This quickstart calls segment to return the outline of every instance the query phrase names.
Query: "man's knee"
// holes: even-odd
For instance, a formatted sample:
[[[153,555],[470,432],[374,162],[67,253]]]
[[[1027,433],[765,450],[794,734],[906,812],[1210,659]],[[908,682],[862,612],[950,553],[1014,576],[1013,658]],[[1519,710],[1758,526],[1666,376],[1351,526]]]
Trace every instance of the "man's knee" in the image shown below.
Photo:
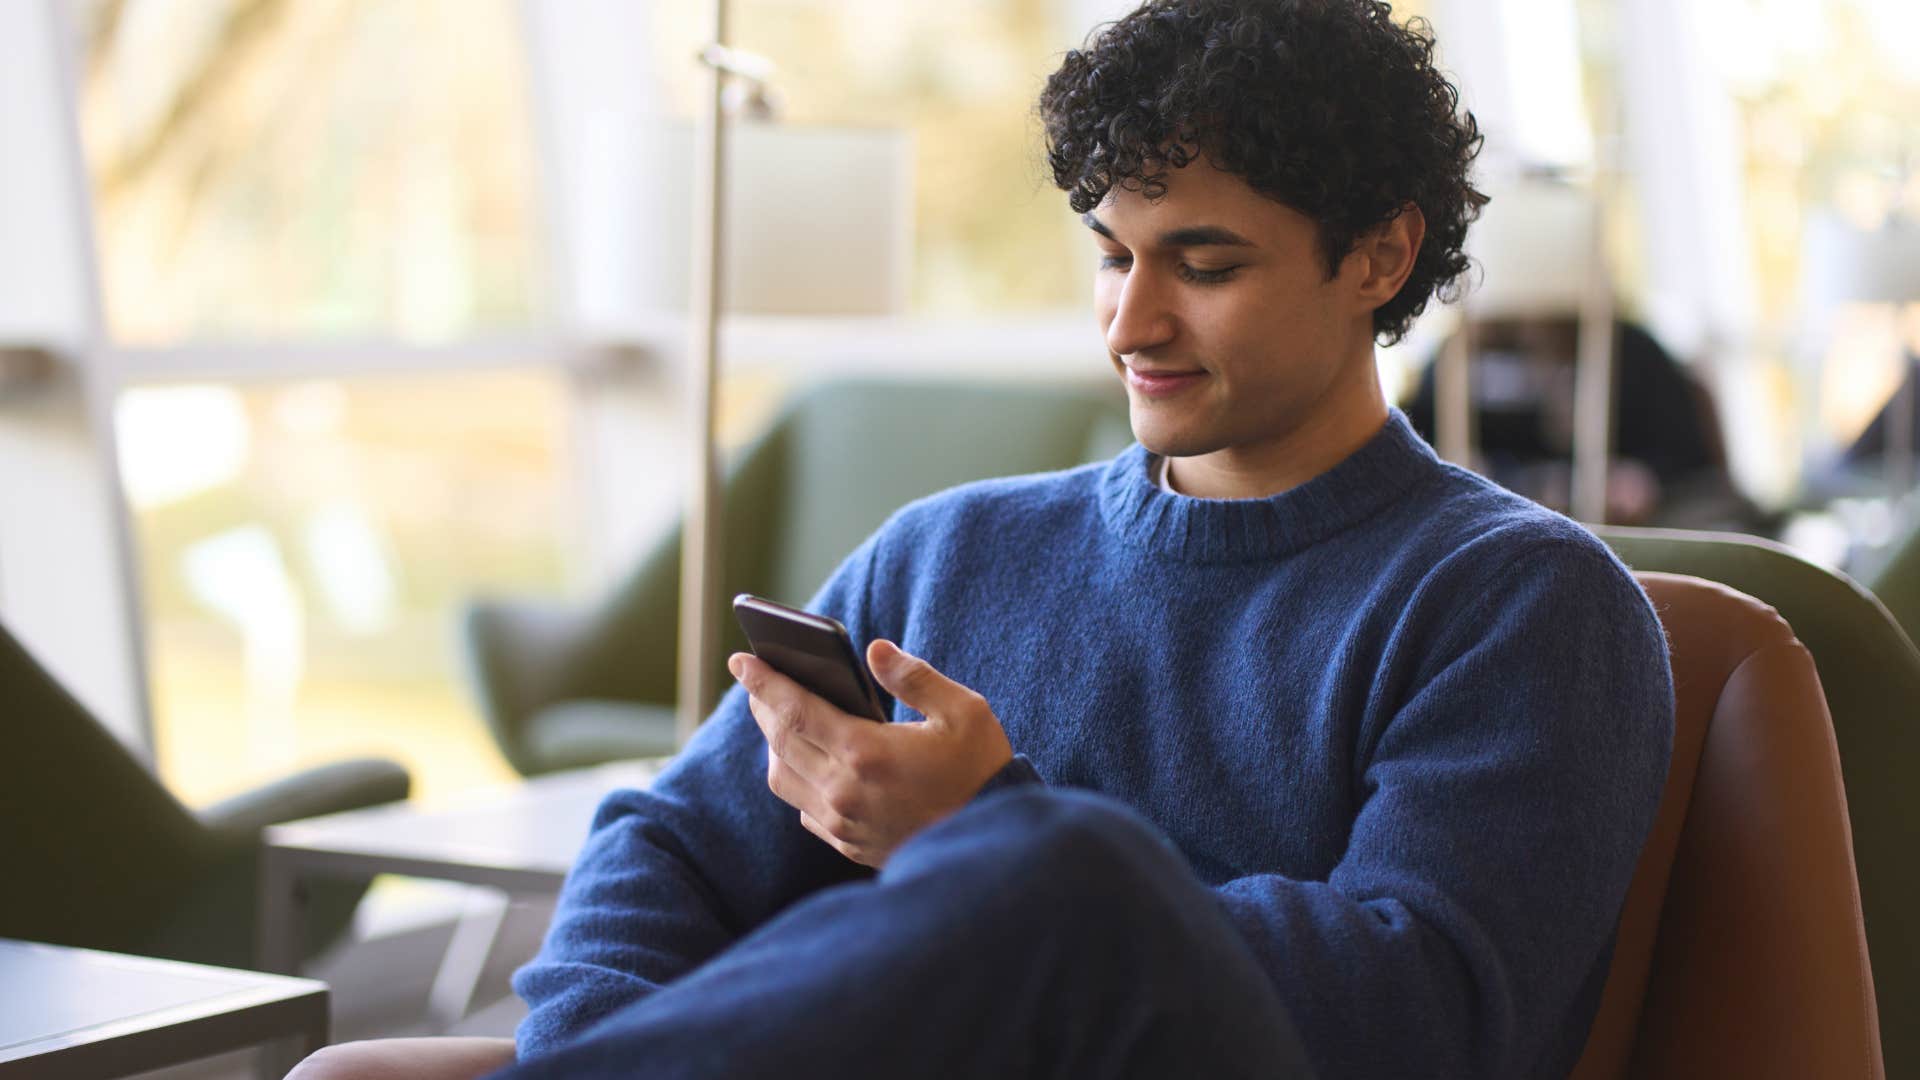
[[[515,1055],[513,1040],[502,1038],[447,1037],[443,1038],[396,1038],[342,1043],[325,1047],[304,1059],[285,1080],[472,1080],[514,1063]]]
[[[1038,789],[1015,796],[1031,800],[1027,811],[1032,825],[1015,843],[1042,865],[1095,880],[1122,883],[1135,877],[1158,882],[1170,875],[1189,873],[1184,860],[1157,827],[1132,809],[1112,799],[1092,793]]]
[[[1054,902],[1088,898],[1109,909],[1120,903],[1187,902],[1196,884],[1188,865],[1157,827],[1123,804],[1093,793],[1033,786],[997,793],[928,831],[926,844],[908,858],[967,864],[973,875],[1002,880],[1000,885],[1039,885],[1030,894]]]

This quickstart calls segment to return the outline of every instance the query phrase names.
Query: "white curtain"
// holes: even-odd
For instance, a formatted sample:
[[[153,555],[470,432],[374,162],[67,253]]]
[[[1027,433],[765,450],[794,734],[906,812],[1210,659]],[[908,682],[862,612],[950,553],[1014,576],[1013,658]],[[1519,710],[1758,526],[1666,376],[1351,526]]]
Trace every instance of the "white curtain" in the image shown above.
[[[660,243],[657,211],[672,192],[685,192],[686,180],[666,175],[663,89],[652,62],[651,4],[640,0],[524,0],[522,5],[541,174],[556,292],[556,318],[562,327],[589,332],[629,330],[638,309],[662,308],[679,283],[664,277],[666,262],[645,256]],[[684,160],[667,167],[690,168]],[[685,265],[672,269],[684,277]]]
[[[63,65],[54,48],[58,38],[51,5],[44,0],[12,0],[0,4],[0,344],[79,344],[90,337],[91,295],[81,225],[85,211],[69,119],[60,90]]]
[[[1746,230],[1742,152],[1735,106],[1713,66],[1707,47],[1710,14],[1705,5],[1667,0],[1624,0],[1620,8],[1623,151],[1639,206],[1641,239],[1646,255],[1645,310],[1653,330],[1664,344],[1682,356],[1736,355],[1743,348],[1754,320],[1754,281]]]
[[[24,387],[0,384],[0,619],[106,726],[137,752],[147,753],[150,733],[136,589],[113,456],[109,390],[91,366],[103,341],[92,241],[91,204],[73,111],[79,42],[59,0],[0,1],[0,350],[32,349],[59,360],[55,375]]]

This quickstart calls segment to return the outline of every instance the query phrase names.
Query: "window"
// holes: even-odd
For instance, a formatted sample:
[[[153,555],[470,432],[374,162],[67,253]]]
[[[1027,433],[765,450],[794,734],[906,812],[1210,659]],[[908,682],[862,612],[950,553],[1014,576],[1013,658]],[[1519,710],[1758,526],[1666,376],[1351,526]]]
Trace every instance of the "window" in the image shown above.
[[[1795,392],[1796,422],[1816,458],[1843,448],[1861,433],[1898,384],[1903,351],[1920,351],[1920,307],[1857,302],[1862,298],[1822,294],[1834,277],[1851,276],[1849,265],[1817,265],[1831,230],[1871,235],[1899,219],[1920,223],[1920,70],[1909,44],[1920,34],[1920,8],[1886,0],[1837,0],[1821,5],[1725,0],[1713,5],[1725,34],[1716,57],[1721,76],[1736,101],[1744,150],[1743,167],[1763,340]]]
[[[122,344],[191,339],[385,335],[433,339],[529,323],[538,310],[542,248],[534,212],[532,137],[514,0],[299,1],[282,0],[93,0],[78,6],[87,49],[80,105],[84,143],[93,183],[108,330]]]
[[[365,753],[405,762],[426,795],[509,778],[462,688],[454,615],[472,592],[557,593],[564,583],[568,507],[565,389],[551,371],[512,370],[477,374],[318,380],[252,385],[188,385],[130,389],[119,397],[117,424],[145,591],[158,764],[171,788],[195,804],[302,765]]]
[[[188,802],[202,802],[301,765],[363,753],[403,760],[427,795],[509,776],[461,688],[453,619],[461,599],[477,591],[558,593],[566,576],[572,507],[566,372],[536,349],[501,371],[368,375],[353,371],[407,370],[402,348],[389,367],[363,343],[350,363],[315,342],[471,340],[539,325],[544,276],[529,110],[516,0],[296,3],[289,0],[99,0],[74,7],[87,47],[79,107],[94,200],[108,338],[190,361],[199,342],[238,339],[257,376],[242,382],[138,382],[121,388],[114,413],[144,595],[156,759],[163,778]]]

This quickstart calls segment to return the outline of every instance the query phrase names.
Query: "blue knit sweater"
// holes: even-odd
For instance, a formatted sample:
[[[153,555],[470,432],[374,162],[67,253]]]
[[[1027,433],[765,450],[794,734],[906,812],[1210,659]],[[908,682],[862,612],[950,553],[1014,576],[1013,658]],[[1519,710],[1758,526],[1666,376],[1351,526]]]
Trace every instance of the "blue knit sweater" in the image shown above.
[[[1643,592],[1597,540],[1574,524],[1436,459],[1396,411],[1375,439],[1324,475],[1270,499],[1209,501],[1165,493],[1152,481],[1153,458],[1137,444],[1103,466],[967,485],[905,507],[843,563],[809,606],[843,620],[858,643],[885,635],[987,698],[1020,757],[992,783],[1041,782],[1096,790],[1126,802],[1166,832],[1209,886],[1279,990],[1321,1076],[1563,1076],[1581,1051],[1605,975],[1615,922],[1663,784],[1671,739],[1672,693],[1664,636]],[[544,950],[513,982],[532,1009],[518,1032],[521,1056],[537,1055],[696,966],[801,896],[864,873],[803,829],[765,785],[765,747],[737,686],[652,789],[610,795],[564,889]]]

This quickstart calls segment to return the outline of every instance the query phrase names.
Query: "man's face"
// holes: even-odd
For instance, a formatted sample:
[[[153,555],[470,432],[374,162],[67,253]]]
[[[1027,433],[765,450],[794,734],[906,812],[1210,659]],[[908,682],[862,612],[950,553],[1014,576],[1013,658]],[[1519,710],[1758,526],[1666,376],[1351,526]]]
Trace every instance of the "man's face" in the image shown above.
[[[1368,272],[1350,257],[1331,281],[1312,220],[1259,193],[1237,176],[1214,168],[1204,157],[1166,176],[1166,195],[1155,201],[1119,188],[1083,219],[1094,230],[1101,255],[1095,288],[1096,308],[1112,361],[1128,388],[1133,431],[1147,449],[1166,456],[1227,455],[1246,468],[1275,455],[1329,415],[1351,412],[1379,395],[1372,351],[1371,309],[1357,284]]]

